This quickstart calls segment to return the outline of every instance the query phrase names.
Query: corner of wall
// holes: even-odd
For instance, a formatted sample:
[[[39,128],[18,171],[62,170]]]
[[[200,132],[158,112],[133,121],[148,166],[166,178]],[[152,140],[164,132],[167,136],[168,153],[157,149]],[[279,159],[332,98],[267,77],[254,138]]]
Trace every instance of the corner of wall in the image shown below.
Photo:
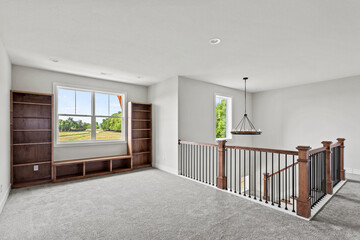
[[[1,85],[0,92],[1,103],[0,108],[0,130],[2,133],[0,136],[0,189],[2,190],[0,193],[0,214],[5,204],[9,194],[11,185],[10,184],[10,132],[9,128],[10,124],[10,93],[12,82],[11,74],[12,67],[11,62],[4,46],[0,39],[0,81]]]
[[[4,208],[10,193],[11,189],[11,185],[10,184],[3,196],[1,200],[0,198],[0,214],[1,214]]]
[[[177,174],[178,156],[177,151],[178,129],[178,120],[179,84],[178,77],[176,76],[152,85],[148,89],[148,102],[153,104],[153,165],[154,167],[170,173]]]

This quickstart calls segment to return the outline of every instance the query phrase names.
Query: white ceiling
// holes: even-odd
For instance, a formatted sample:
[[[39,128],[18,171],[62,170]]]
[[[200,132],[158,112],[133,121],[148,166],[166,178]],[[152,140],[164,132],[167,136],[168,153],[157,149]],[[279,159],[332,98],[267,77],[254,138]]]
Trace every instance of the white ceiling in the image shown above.
[[[9,54],[12,63],[26,66],[145,85],[150,85],[176,75],[180,75],[235,88],[243,88],[242,76],[249,76],[248,89],[253,92],[351,76],[360,75],[360,1],[340,0],[255,0],[122,0],[0,0],[0,36]],[[214,37],[221,38],[221,44],[213,46],[208,43],[209,39]],[[58,58],[61,62],[55,63],[48,58]],[[104,77],[100,72],[112,73]]]

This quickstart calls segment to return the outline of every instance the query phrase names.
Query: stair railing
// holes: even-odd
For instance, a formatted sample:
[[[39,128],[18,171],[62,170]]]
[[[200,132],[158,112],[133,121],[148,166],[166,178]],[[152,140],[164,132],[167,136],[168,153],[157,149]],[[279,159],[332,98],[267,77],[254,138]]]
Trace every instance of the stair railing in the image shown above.
[[[280,173],[284,175],[286,180],[285,180],[283,185],[285,185],[285,191],[283,191],[283,195],[282,199],[278,199],[276,200],[285,203],[285,208],[287,211],[287,205],[289,204],[293,206],[293,212],[295,212],[295,201],[297,198],[297,181],[296,183],[298,171],[297,166],[298,162],[297,161],[293,163],[272,174],[267,173],[264,173],[264,192],[263,199],[269,201],[270,199],[269,191],[270,187],[272,181],[276,181],[275,177],[280,177]],[[287,184],[291,190],[293,191],[291,191],[287,189]]]
[[[337,138],[338,142],[333,144],[328,141],[322,142],[323,147],[311,150],[309,146],[298,146],[296,151],[238,146],[227,146],[225,140],[218,141],[218,144],[199,143],[179,140],[179,174],[189,178],[209,184],[225,190],[287,210],[291,210],[300,216],[307,218],[311,217],[311,209],[327,194],[331,194],[336,183],[345,179],[344,162],[344,138]]]

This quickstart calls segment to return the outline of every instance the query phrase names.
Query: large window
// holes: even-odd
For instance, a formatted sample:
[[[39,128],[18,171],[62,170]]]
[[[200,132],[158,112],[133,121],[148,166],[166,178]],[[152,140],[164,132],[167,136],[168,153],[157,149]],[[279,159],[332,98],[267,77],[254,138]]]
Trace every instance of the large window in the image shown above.
[[[125,140],[124,132],[125,128],[125,114],[124,116],[125,95],[113,93],[79,89],[58,86],[56,87],[57,105],[57,143],[85,143],[107,141],[118,141]]]
[[[231,137],[231,129],[232,109],[231,105],[232,105],[231,99],[232,98],[223,96],[217,95],[216,96],[215,102],[216,110],[216,139],[230,139]]]

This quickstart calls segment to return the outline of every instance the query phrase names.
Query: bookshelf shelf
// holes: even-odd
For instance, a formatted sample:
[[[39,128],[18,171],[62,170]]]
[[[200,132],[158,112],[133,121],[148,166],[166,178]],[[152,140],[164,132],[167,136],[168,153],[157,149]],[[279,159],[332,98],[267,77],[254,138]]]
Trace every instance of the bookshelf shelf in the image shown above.
[[[151,167],[152,163],[152,105],[146,103],[128,102],[128,125],[129,129],[128,140],[130,154],[132,155],[132,168],[138,168]]]
[[[11,182],[13,188],[24,187],[52,182],[53,176],[52,170],[53,156],[53,125],[52,121],[53,111],[53,94],[47,94],[17,91],[10,91],[11,99],[11,122],[10,126],[11,132]]]
[[[52,104],[43,103],[29,102],[12,102],[15,104],[19,104],[32,105],[47,106],[52,106]]]

